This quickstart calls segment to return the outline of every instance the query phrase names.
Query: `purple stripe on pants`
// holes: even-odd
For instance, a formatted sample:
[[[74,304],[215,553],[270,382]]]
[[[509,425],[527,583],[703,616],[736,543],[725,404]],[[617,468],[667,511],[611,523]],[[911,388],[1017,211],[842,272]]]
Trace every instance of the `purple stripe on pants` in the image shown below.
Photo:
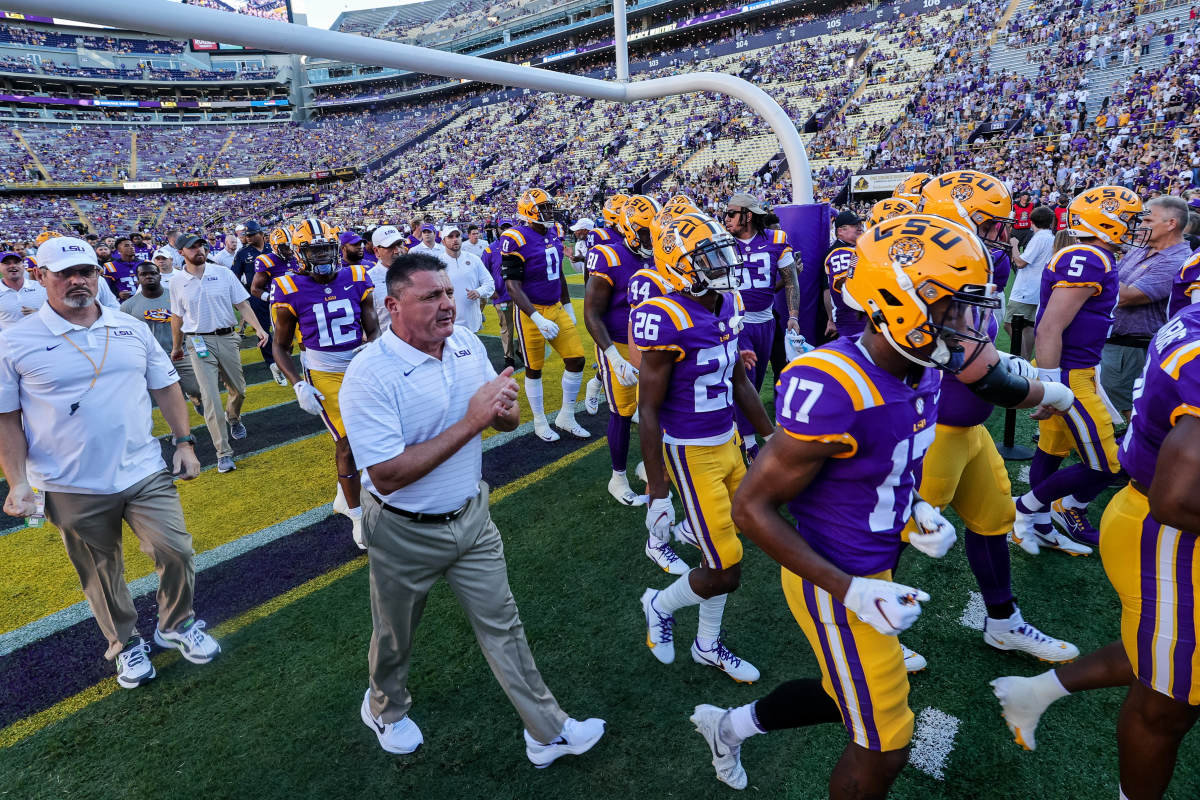
[[[1171,694],[1176,700],[1185,703],[1189,701],[1192,684],[1192,661],[1196,647],[1196,635],[1194,619],[1194,597],[1192,574],[1195,540],[1186,534],[1180,532],[1176,563],[1175,581],[1176,587],[1175,626],[1175,640]]]
[[[1156,561],[1160,530],[1159,524],[1148,515],[1143,523],[1140,545],[1140,559],[1139,568],[1141,581],[1141,603],[1137,634],[1137,671],[1139,680],[1148,686],[1152,686],[1154,674],[1153,659],[1153,650],[1157,602]]]
[[[1081,460],[1087,463],[1087,450],[1084,446],[1085,441],[1092,445],[1092,450],[1099,462],[1088,466],[1095,470],[1106,472],[1110,471],[1106,455],[1103,448],[1098,424],[1080,400],[1076,399],[1073,407],[1085,424],[1083,430],[1078,429],[1070,415],[1062,417],[1075,439],[1077,451]],[[1069,386],[1071,370],[1064,370],[1062,376],[1063,382]]]
[[[844,724],[852,739],[856,737],[852,721],[842,689],[841,682],[837,678],[836,662],[833,657],[824,624],[820,617],[818,603],[815,594],[815,585],[806,580],[802,580],[802,586],[806,605],[814,624],[821,650],[820,656],[823,660],[835,693],[835,698],[839,706]]]
[[[666,445],[671,456],[671,461],[676,468],[672,471],[676,480],[676,487],[684,501],[685,512],[693,528],[707,546],[700,548],[708,566],[715,569],[723,569],[718,551],[714,543],[700,507],[698,494],[687,464],[685,445]],[[687,488],[686,494],[680,484],[685,484]],[[687,495],[691,497],[690,504],[686,499]]]
[[[845,606],[835,601],[833,607],[834,618],[841,632],[843,648],[856,689],[860,713],[868,739],[868,749],[876,751],[881,749],[880,736],[873,715],[873,705],[866,677],[849,622]]]

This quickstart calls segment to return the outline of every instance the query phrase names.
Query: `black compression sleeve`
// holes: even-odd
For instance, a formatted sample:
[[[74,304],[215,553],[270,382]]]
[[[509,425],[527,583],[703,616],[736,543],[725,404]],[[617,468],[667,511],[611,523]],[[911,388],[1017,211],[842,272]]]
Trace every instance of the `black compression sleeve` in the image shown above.
[[[1001,359],[991,366],[983,378],[967,386],[975,395],[986,401],[998,406],[1010,408],[1018,405],[1025,400],[1029,393],[1030,384],[1026,378],[1015,375],[1009,371],[1005,362]]]
[[[842,721],[839,706],[823,689],[820,681],[816,679],[799,679],[786,682],[755,703],[754,716],[760,728],[767,731],[804,727],[809,725]]]
[[[506,280],[510,280],[523,281],[525,276],[525,264],[524,260],[516,256],[510,255],[503,255],[501,265],[502,277]]]

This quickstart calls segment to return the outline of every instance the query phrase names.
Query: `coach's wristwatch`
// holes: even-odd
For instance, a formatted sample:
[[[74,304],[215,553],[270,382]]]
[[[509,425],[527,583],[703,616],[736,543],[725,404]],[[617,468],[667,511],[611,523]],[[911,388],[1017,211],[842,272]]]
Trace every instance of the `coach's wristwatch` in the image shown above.
[[[191,445],[194,449],[195,445],[195,436],[190,434],[182,436],[172,436],[172,444],[177,447],[181,444],[186,444]]]

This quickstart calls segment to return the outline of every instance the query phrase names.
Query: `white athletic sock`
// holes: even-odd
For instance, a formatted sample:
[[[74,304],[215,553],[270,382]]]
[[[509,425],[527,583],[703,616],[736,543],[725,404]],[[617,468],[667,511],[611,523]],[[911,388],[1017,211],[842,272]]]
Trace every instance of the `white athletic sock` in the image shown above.
[[[665,615],[673,614],[677,610],[687,606],[700,604],[704,599],[695,593],[690,586],[689,579],[689,573],[681,576],[669,586],[655,595],[652,601],[652,605],[656,610]]]
[[[560,414],[574,418],[575,405],[582,383],[582,372],[568,372],[564,371],[561,383],[563,395],[563,401]]]
[[[724,610],[728,595],[722,594],[709,598],[703,599],[699,604],[699,619],[696,640],[698,647],[703,650],[713,650],[720,633]]]
[[[545,421],[545,416],[543,400],[543,389],[541,377],[537,379],[526,377],[524,381],[525,393],[534,419],[537,420]]]
[[[1063,504],[1063,505],[1067,507],[1081,510],[1085,510],[1089,504],[1079,500],[1073,495],[1069,495],[1061,499]]]
[[[1046,707],[1058,699],[1068,696],[1070,692],[1063,687],[1054,670],[1049,670],[1030,679],[1035,683],[1035,693]]]
[[[739,745],[743,741],[754,735],[765,733],[758,725],[754,713],[755,702],[731,709],[720,722],[718,730],[722,742],[731,747]]]
[[[1036,497],[1031,490],[1019,498],[1023,507],[1033,514],[1045,511],[1045,505]]]

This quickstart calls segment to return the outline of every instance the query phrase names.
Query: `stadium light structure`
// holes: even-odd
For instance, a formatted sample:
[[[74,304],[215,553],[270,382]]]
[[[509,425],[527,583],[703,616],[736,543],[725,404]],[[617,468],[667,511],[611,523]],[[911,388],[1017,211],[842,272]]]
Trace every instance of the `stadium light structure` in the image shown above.
[[[606,81],[295,24],[247,16],[232,17],[228,12],[159,0],[97,2],[93,0],[23,0],[18,12],[90,22],[122,29],[155,33],[185,40],[196,38],[279,52],[313,56],[354,63],[383,66],[448,77],[625,103],[699,92],[712,92],[742,100],[763,118],[775,134],[791,171],[793,204],[813,205],[813,187],[807,154],[796,126],[777,102],[756,85],[736,76],[713,72],[700,72],[629,82],[626,48],[617,51],[625,56],[625,80]],[[614,2],[614,15],[625,15],[622,1]],[[617,35],[624,40],[625,25],[620,23]],[[618,59],[618,78],[622,69]]]
[[[626,0],[613,0],[615,73],[617,80],[621,82],[629,82],[628,44],[627,37]]]

